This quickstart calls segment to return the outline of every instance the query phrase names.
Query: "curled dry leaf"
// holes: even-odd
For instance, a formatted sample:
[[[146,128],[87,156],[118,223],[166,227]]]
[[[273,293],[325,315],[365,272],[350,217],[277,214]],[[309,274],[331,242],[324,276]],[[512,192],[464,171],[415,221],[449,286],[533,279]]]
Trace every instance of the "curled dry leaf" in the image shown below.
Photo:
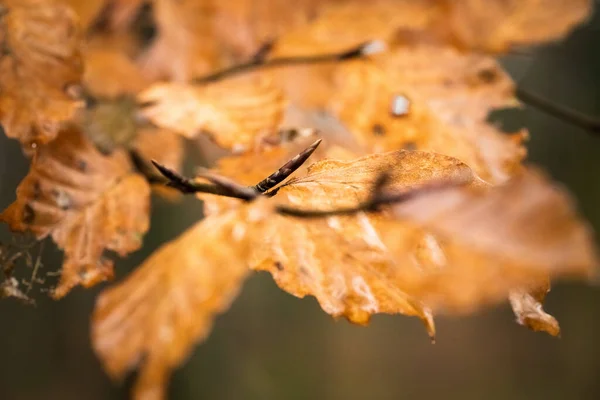
[[[82,63],[79,49],[80,43],[80,35],[76,22],[76,18],[70,8],[59,2],[43,0],[9,0],[0,5],[0,43],[3,49],[0,59],[0,120],[8,137],[19,139],[27,150],[33,145],[46,143],[54,139],[61,128],[61,124],[72,116],[75,110],[81,103],[75,100],[82,73]]]
[[[460,52],[452,47],[423,42],[417,39],[415,43],[396,45],[392,51],[375,57],[368,62],[357,63],[341,66],[336,77],[338,85],[329,107],[364,147],[375,152],[395,150],[402,147],[438,152],[455,157],[468,164],[482,178],[493,183],[502,182],[519,170],[525,151],[521,143],[526,134],[525,131],[512,135],[505,134],[486,120],[491,110],[515,105],[514,88],[511,80],[494,59],[485,56]]]
[[[234,79],[203,86],[197,86],[171,83],[154,85],[139,95],[138,100],[143,103],[147,103],[143,111],[144,115],[157,125],[180,133],[190,139],[202,132],[208,133],[216,143],[225,148],[239,150],[254,146],[262,137],[275,134],[282,119],[285,106],[285,99],[281,91],[267,79],[249,77],[251,78]]]
[[[141,370],[134,391],[134,399],[155,399],[164,398],[168,376],[171,370],[184,360],[194,345],[208,336],[215,316],[227,309],[236,296],[248,271],[246,260],[250,251],[247,224],[259,222],[261,211],[253,203],[252,208],[245,206],[217,216],[208,217],[191,228],[177,239],[163,246],[123,282],[103,292],[97,302],[93,318],[92,333],[93,346],[110,375],[119,379],[139,363]]]
[[[122,256],[139,248],[143,234],[147,231],[149,223],[149,187],[143,177],[132,173],[129,160],[125,152],[117,151],[107,156],[102,155],[85,136],[76,129],[72,128],[61,132],[56,140],[39,148],[32,161],[30,172],[17,188],[17,200],[0,215],[0,220],[9,224],[13,231],[31,231],[39,239],[49,235],[65,253],[65,259],[59,284],[52,295],[57,298],[64,296],[74,286],[80,284],[87,287],[112,276],[112,262],[104,257],[104,252],[113,251]]]
[[[548,280],[543,285],[529,292],[521,291],[515,291],[511,292],[509,297],[511,305],[516,316],[518,323],[525,326],[534,331],[543,331],[553,336],[560,336],[560,327],[558,322],[553,316],[546,313],[542,307],[543,302],[551,287]]]

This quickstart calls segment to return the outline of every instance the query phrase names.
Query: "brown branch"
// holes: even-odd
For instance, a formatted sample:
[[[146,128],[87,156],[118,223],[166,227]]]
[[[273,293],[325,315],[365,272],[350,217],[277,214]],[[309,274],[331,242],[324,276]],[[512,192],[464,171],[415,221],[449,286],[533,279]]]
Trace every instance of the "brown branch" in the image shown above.
[[[592,117],[575,110],[567,108],[552,102],[539,95],[532,93],[521,87],[517,87],[516,91],[516,95],[521,101],[557,118],[582,128],[595,135],[600,135],[600,119]]]
[[[238,184],[233,185],[233,181],[227,180],[226,185],[223,177],[221,180],[215,179],[215,175],[204,176],[205,178],[213,181],[213,184],[196,182],[191,179],[187,178],[159,163],[152,159],[153,164],[158,170],[168,181],[166,185],[178,190],[184,194],[203,193],[213,194],[228,197],[237,198],[246,201],[256,198],[259,194],[251,188],[246,187]]]
[[[327,210],[309,210],[286,206],[277,206],[276,210],[279,214],[292,217],[305,218],[321,218],[333,216],[344,216],[353,215],[359,212],[379,212],[383,206],[405,202],[425,194],[439,191],[464,184],[463,180],[459,182],[451,181],[434,181],[407,190],[399,193],[386,193],[382,192],[383,187],[388,179],[387,174],[383,174],[376,182],[372,191],[372,196],[366,201],[352,207],[342,208]]]
[[[154,160],[152,162],[156,168],[166,180],[166,185],[174,188],[185,194],[198,193],[206,193],[241,199],[247,201],[252,200],[283,181],[302,165],[310,156],[322,141],[319,139],[285,164],[274,173],[254,186],[248,187],[241,185],[234,181],[206,170],[202,171],[199,176],[211,182],[210,184],[195,182],[194,180],[187,178],[159,163]]]
[[[268,60],[265,59],[266,54],[259,52],[247,62],[235,65],[201,77],[193,78],[191,82],[194,84],[204,84],[213,82],[233,76],[258,69],[265,69],[293,65],[303,65],[345,61],[355,59],[372,54],[381,50],[383,47],[382,43],[378,41],[370,41],[341,52],[310,56],[292,56],[275,58]]]

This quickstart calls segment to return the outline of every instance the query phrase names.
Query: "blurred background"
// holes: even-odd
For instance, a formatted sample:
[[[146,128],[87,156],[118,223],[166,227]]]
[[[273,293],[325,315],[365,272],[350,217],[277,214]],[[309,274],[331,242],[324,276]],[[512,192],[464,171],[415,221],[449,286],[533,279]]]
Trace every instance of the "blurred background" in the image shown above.
[[[437,319],[438,335],[436,345],[432,345],[418,319],[399,316],[375,316],[368,328],[355,327],[342,320],[336,322],[325,314],[313,298],[297,299],[279,290],[268,274],[260,273],[250,278],[230,311],[218,318],[212,334],[174,374],[169,391],[170,399],[438,399],[600,399],[600,289],[575,283],[555,285],[544,308],[557,317],[562,327],[562,339],[531,332],[513,322],[514,317],[507,304],[469,317]],[[0,301],[0,400],[127,399],[130,381],[118,386],[110,382],[90,348],[89,320],[95,297],[105,284],[90,290],[77,289],[59,303],[39,294],[35,309],[12,300]],[[522,86],[557,103],[600,117],[600,13],[596,12],[591,21],[560,43],[536,49],[532,54],[506,57],[505,65]],[[529,107],[525,112],[503,113],[495,117],[509,126],[522,124],[530,128],[529,161],[539,164],[572,191],[579,203],[580,211],[600,233],[600,138]],[[201,204],[192,198],[175,205],[155,197],[151,228],[142,250],[116,264],[117,279],[121,279],[155,249],[201,217]],[[14,201],[14,189],[27,172],[27,162],[16,143],[0,135],[0,209]],[[61,253],[46,245],[44,260],[46,270],[58,270]],[[5,226],[0,226],[0,242],[11,240]]]

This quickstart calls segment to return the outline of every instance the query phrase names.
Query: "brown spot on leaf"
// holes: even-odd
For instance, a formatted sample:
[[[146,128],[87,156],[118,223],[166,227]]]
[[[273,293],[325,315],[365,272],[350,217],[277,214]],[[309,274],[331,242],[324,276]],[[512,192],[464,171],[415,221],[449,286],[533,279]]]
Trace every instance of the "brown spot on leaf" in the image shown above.
[[[381,136],[385,135],[386,131],[384,126],[381,124],[377,123],[372,126],[372,131],[373,135],[377,136]]]
[[[32,223],[34,223],[33,222],[35,218],[35,212],[32,206],[28,203],[24,205],[23,210],[22,219],[24,223],[28,225]]]

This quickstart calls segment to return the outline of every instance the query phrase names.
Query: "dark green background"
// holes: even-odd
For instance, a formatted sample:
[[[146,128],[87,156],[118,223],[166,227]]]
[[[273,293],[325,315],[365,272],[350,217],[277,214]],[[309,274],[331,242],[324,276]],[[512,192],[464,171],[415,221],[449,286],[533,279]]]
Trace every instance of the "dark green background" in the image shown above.
[[[314,298],[299,300],[280,291],[265,273],[251,278],[230,311],[218,319],[212,335],[174,375],[170,389],[172,399],[527,399],[599,399],[600,392],[600,290],[580,284],[559,284],[550,293],[546,307],[562,324],[563,338],[559,340],[530,332],[514,323],[511,311],[504,306],[464,318],[438,318],[438,343],[432,346],[417,319],[398,316],[376,316],[368,329],[352,326],[344,321],[335,322],[321,311]],[[59,303],[38,295],[38,308],[26,307],[13,301],[0,301],[0,400],[54,399],[58,400],[126,398],[128,388],[114,386],[105,376],[91,350],[89,338],[89,318],[98,289],[75,291]],[[600,117],[600,16],[597,12],[590,24],[578,30],[564,42],[536,50],[531,56],[513,56],[506,61],[509,69],[524,86],[557,102]],[[581,130],[532,109],[510,117],[512,124],[522,122],[531,129],[530,160],[543,166],[559,181],[569,187],[579,201],[581,211],[600,232],[600,137],[592,137]],[[183,205],[174,206],[158,199],[153,210],[152,227],[143,250],[116,265],[119,280],[162,242],[174,237],[201,215],[200,203],[188,198]],[[14,200],[14,189],[26,172],[27,164],[16,144],[0,135],[0,209]],[[49,248],[44,261],[48,269],[58,270],[60,253]],[[9,237],[5,227],[0,227],[0,241]]]

